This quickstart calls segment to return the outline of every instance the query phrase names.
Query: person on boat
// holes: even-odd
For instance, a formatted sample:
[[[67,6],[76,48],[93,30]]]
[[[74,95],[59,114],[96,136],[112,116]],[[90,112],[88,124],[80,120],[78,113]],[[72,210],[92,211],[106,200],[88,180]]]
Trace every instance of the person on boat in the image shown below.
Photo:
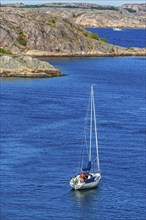
[[[81,173],[80,176],[81,179],[87,179],[88,177],[88,175],[87,174]]]
[[[85,174],[83,173],[81,173],[80,176],[81,179],[85,179]]]

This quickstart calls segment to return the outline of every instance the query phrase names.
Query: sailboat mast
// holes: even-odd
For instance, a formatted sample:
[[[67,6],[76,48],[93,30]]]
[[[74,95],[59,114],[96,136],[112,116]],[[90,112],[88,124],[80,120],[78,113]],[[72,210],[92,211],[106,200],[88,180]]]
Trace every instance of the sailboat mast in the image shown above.
[[[91,104],[90,108],[91,106],[90,119],[90,143],[89,156],[89,161],[91,161],[91,154],[92,140],[92,110],[93,112],[92,107],[92,87],[91,85],[91,89],[90,100],[90,106]]]
[[[99,172],[100,170],[99,159],[98,144],[97,130],[96,121],[96,114],[95,107],[94,96],[93,85],[92,88],[92,93],[93,107],[94,120],[94,124],[95,136],[96,147],[97,159],[97,166]]]

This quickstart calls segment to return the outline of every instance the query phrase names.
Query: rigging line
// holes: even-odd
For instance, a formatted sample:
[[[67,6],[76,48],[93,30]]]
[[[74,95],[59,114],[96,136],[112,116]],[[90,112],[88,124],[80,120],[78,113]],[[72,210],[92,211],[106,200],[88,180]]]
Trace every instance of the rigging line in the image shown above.
[[[85,118],[84,127],[84,139],[87,152],[88,157],[89,157],[89,153],[87,139],[87,134],[86,136],[87,130],[87,120],[90,106],[91,98],[90,96],[89,98],[88,105],[86,114]],[[85,149],[84,151],[85,148],[82,148],[81,152],[80,156],[81,154],[81,159],[80,161],[79,159],[77,173],[78,173],[80,166],[80,162],[81,160],[81,168],[82,170],[84,159],[85,153]]]
[[[94,95],[94,91],[92,91],[93,95],[93,109],[94,119],[94,123],[95,137],[96,148],[97,158],[97,163],[98,171],[100,171],[99,159],[98,146],[97,130],[96,121],[96,115],[95,106]]]
[[[87,139],[87,134],[86,136],[87,130],[87,119],[89,111],[91,99],[91,97],[89,97],[89,100],[87,110],[85,119],[84,132],[85,142],[87,153],[88,156],[89,154],[88,146]]]
[[[92,113],[93,109],[93,84],[91,87],[91,106],[90,119],[90,146],[89,157],[89,161],[91,161],[91,154],[92,140],[92,123],[93,125],[92,119],[93,111]]]

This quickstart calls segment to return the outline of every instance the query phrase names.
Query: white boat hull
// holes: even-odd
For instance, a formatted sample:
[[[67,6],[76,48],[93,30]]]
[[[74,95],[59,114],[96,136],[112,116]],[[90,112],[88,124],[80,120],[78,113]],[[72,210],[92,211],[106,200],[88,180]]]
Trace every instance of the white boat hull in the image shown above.
[[[100,173],[89,173],[94,177],[94,181],[87,183],[82,179],[81,180],[80,175],[78,175],[74,177],[72,177],[70,181],[70,185],[73,189],[77,190],[86,189],[91,189],[97,187],[101,178],[101,177]]]
[[[118,28],[113,28],[114,31],[122,31],[122,29]]]

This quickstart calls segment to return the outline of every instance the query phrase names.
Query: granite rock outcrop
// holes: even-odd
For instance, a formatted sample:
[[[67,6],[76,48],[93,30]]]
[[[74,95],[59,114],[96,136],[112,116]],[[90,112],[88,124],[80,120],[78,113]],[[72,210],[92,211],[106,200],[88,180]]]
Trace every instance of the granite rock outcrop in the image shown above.
[[[47,77],[52,77],[59,76],[61,75],[60,71],[48,63],[43,61],[38,60],[38,59],[27,56],[20,55],[22,56],[11,57],[13,56],[1,56],[0,59],[0,77],[27,77],[31,78],[36,77],[34,78]]]
[[[51,3],[31,5],[17,4],[7,4],[7,6],[21,10],[22,9],[32,9],[36,11],[38,10],[39,12],[44,13],[46,12],[55,16],[60,14],[62,17],[70,19],[76,23],[81,25],[85,27],[109,27],[114,28],[112,27],[137,28],[145,28],[146,20],[146,4],[124,4],[118,7],[110,5],[102,5],[87,3],[65,3],[62,2],[58,3]],[[2,5],[3,7],[6,6],[6,5]]]
[[[14,54],[25,54],[33,56],[106,56],[137,55],[141,55],[146,54],[145,49],[141,49],[133,48],[128,49],[108,44],[104,39],[100,39],[97,35],[90,32],[85,29],[80,25],[76,24],[84,22],[84,13],[80,13],[80,17],[77,18],[76,23],[72,21],[72,18],[67,18],[62,14],[55,9],[54,8],[49,11],[48,12],[48,8],[40,8],[42,9],[35,8],[31,9],[27,8],[20,8],[2,7],[1,14],[1,33],[0,44],[1,52],[8,51]],[[99,20],[93,16],[92,16],[92,25]],[[64,10],[63,13],[68,15],[68,10],[66,10],[66,14]],[[91,20],[89,19],[88,23],[91,23]]]

